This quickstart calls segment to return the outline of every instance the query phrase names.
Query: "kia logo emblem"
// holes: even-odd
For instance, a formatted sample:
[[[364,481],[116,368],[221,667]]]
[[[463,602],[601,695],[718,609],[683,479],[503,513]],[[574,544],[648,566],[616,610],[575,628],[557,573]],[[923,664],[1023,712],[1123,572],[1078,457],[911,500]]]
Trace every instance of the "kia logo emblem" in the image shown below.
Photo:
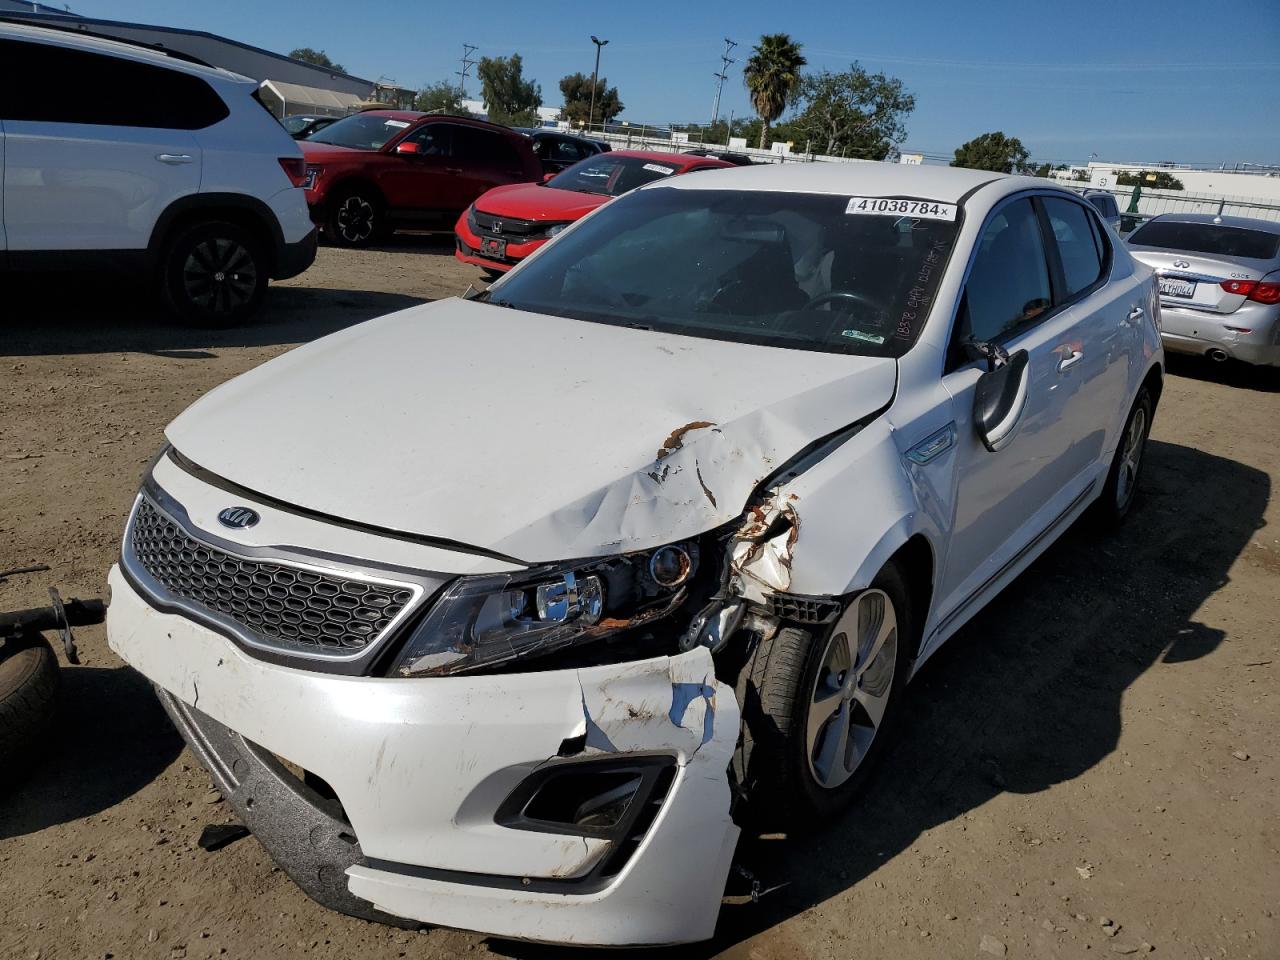
[[[247,507],[239,506],[224,508],[217,516],[218,521],[226,527],[240,529],[250,527],[258,523],[261,516],[255,511]]]

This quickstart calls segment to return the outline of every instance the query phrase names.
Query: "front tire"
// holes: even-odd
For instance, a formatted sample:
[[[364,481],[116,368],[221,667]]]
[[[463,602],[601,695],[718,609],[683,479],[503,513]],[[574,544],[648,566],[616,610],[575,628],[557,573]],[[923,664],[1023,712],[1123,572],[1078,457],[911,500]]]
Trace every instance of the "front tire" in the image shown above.
[[[367,247],[380,241],[385,233],[385,211],[380,199],[368,189],[356,187],[339,194],[331,204],[325,227],[327,236],[336,245],[348,247]]]
[[[204,327],[230,327],[247,321],[258,311],[266,294],[268,271],[263,245],[255,235],[235,224],[224,222],[208,222],[191,225],[180,230],[167,245],[161,264],[161,284],[163,297],[170,311],[182,322]]]
[[[886,565],[867,589],[852,597],[839,620],[819,634],[793,627],[781,629],[771,640],[758,644],[742,673],[739,694],[743,706],[744,730],[739,762],[753,812],[763,820],[803,823],[807,817],[831,817],[847,806],[864,787],[887,743],[910,667],[914,630],[908,588],[900,569],[892,562]]]

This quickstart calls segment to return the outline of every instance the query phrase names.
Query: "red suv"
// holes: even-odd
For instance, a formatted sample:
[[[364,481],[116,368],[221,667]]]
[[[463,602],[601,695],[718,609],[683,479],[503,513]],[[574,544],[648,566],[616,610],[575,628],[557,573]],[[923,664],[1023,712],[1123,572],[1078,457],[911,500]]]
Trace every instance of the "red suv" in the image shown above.
[[[345,117],[300,142],[306,161],[306,198],[314,221],[321,225],[331,241],[344,246],[364,246],[376,242],[397,228],[447,229],[475,199],[493,187],[539,179],[543,172],[527,137],[507,128],[476,120],[406,111],[374,110]]]

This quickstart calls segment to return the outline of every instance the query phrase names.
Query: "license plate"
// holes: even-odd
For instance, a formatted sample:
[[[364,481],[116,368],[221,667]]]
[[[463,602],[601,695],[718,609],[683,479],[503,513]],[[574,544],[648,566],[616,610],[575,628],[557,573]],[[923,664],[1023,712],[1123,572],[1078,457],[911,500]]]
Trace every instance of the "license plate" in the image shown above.
[[[1159,280],[1159,293],[1165,296],[1190,299],[1194,297],[1196,285],[1194,281],[1164,277]]]
[[[506,259],[507,240],[503,239],[487,237],[483,237],[480,242],[479,253],[483,256],[498,259]]]

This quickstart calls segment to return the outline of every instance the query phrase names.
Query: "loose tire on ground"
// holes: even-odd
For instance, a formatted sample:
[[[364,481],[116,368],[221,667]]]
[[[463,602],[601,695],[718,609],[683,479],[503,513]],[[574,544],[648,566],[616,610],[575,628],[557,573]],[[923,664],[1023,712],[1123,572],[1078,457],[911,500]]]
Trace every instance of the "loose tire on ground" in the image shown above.
[[[756,822],[796,826],[835,815],[859,793],[877,763],[891,734],[910,664],[915,635],[908,589],[901,571],[891,562],[876,576],[869,590],[883,591],[892,603],[898,625],[893,675],[884,716],[865,755],[849,778],[834,788],[820,786],[811,768],[805,734],[811,696],[837,624],[812,631],[795,627],[783,628],[770,640],[759,643],[741,673],[737,692],[743,707],[743,734],[737,762],[740,778],[749,798],[747,815]]]
[[[59,686],[59,669],[53,650],[41,635],[34,634],[0,642],[0,791],[11,785],[19,771],[38,755],[40,747],[47,743],[49,726],[54,717]]]
[[[170,239],[164,251],[161,264],[161,287],[164,300],[170,311],[182,322],[202,327],[230,327],[247,321],[258,311],[265,296],[268,283],[268,269],[264,246],[260,238],[238,225],[227,222],[213,221],[193,224],[182,228]]]

